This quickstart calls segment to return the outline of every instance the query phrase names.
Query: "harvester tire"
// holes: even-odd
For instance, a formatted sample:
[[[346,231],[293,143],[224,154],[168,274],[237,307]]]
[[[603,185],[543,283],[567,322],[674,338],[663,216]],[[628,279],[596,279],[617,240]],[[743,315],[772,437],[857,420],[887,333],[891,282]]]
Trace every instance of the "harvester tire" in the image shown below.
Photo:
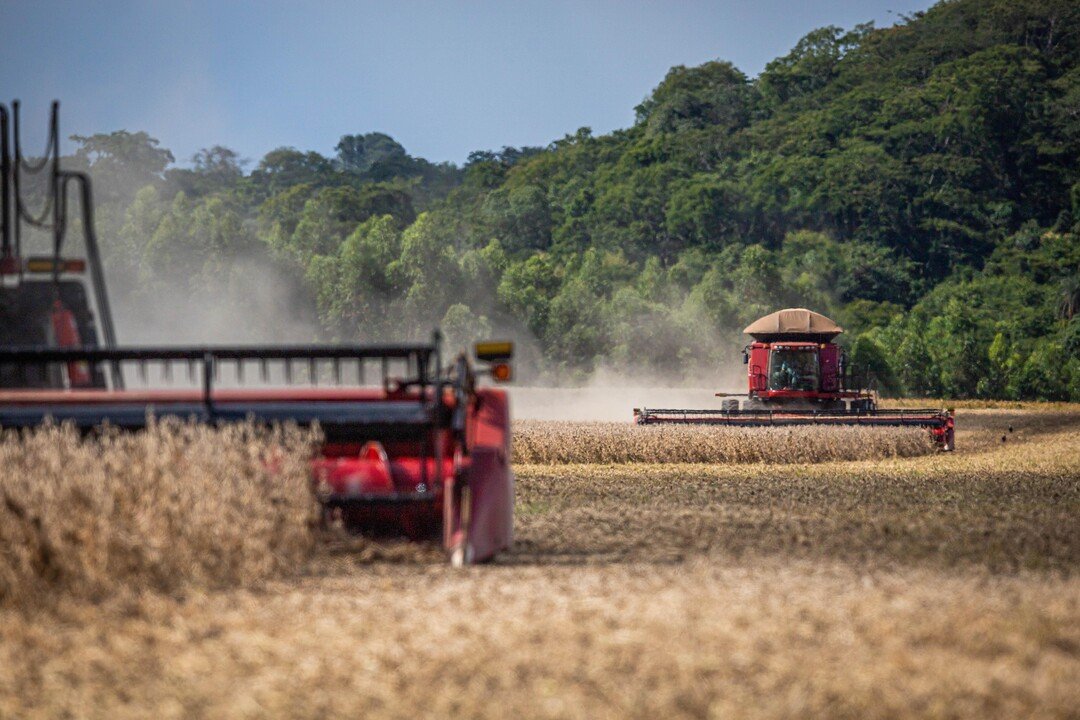
[[[739,401],[736,399],[725,399],[721,401],[721,408],[722,412],[729,413],[738,412],[739,408]]]
[[[856,400],[852,400],[850,406],[851,412],[858,413],[866,413],[871,412],[875,409],[876,405],[871,399],[860,399]]]

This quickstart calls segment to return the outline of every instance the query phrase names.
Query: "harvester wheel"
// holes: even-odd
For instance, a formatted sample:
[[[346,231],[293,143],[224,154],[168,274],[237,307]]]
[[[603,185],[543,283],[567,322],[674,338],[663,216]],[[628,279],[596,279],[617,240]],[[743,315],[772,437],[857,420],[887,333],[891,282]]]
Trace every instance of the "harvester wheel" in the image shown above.
[[[858,399],[856,400],[852,400],[850,406],[851,412],[856,413],[865,413],[870,412],[875,408],[871,399]]]
[[[721,401],[721,410],[726,413],[738,412],[739,408],[739,401],[736,399],[725,399]]]

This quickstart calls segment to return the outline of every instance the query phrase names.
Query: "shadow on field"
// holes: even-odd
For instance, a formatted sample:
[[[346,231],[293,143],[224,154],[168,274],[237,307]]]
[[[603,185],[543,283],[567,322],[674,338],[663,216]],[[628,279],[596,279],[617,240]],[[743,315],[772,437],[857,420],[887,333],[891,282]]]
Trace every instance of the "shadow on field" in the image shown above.
[[[402,539],[373,538],[349,534],[338,528],[316,530],[314,553],[303,574],[309,577],[324,577],[345,574],[359,568],[368,568],[374,566],[399,567],[436,565],[446,563],[445,553],[437,542],[412,542]]]

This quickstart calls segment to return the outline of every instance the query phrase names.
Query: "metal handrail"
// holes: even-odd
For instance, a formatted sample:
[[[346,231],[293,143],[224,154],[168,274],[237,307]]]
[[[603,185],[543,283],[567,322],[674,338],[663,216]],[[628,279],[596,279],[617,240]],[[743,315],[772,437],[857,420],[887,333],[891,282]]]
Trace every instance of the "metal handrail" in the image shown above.
[[[7,107],[0,103],[0,256],[6,260],[13,256],[12,235],[12,224],[14,220],[11,214],[11,151],[9,145],[9,115]]]
[[[210,413],[213,409],[213,386],[218,367],[224,363],[235,363],[241,376],[244,361],[258,361],[264,378],[268,377],[270,362],[285,362],[286,381],[291,383],[293,362],[306,361],[314,379],[314,369],[319,361],[332,361],[335,367],[335,377],[340,378],[340,362],[356,361],[361,369],[358,374],[361,378],[363,360],[383,359],[383,386],[389,382],[387,359],[404,359],[415,372],[415,377],[403,378],[402,386],[417,385],[421,402],[427,402],[427,388],[436,381],[429,373],[432,358],[439,353],[438,344],[414,343],[389,344],[242,346],[143,346],[112,348],[60,348],[33,346],[0,348],[0,366],[34,367],[68,363],[109,364],[119,376],[122,363],[138,363],[143,376],[147,363],[165,363],[166,375],[171,377],[171,363],[187,363],[189,377],[194,377],[193,367],[202,366],[203,401]]]
[[[336,344],[256,345],[133,346],[113,348],[57,348],[34,346],[11,346],[0,348],[0,363],[67,362],[82,361],[91,362],[166,361],[200,360],[208,353],[221,360],[285,360],[292,359],[405,358],[419,356],[431,357],[436,351],[436,346],[428,343],[396,343],[392,344]]]
[[[771,425],[813,424],[819,422],[831,424],[837,421],[854,423],[883,424],[893,423],[938,426],[946,424],[951,414],[948,410],[937,408],[909,409],[892,409],[851,412],[814,410],[784,410],[762,409],[728,411],[720,409],[659,409],[641,408],[634,411],[636,422],[642,425],[670,423],[736,425],[740,424]]]
[[[655,408],[640,408],[635,411],[641,415],[660,414],[690,416],[696,415],[746,417],[763,418],[776,416],[823,417],[851,417],[859,414],[898,417],[917,416],[943,412],[942,408],[894,409],[877,409],[860,413],[826,410],[783,409],[785,410],[759,409],[725,410],[718,408],[692,409]]]

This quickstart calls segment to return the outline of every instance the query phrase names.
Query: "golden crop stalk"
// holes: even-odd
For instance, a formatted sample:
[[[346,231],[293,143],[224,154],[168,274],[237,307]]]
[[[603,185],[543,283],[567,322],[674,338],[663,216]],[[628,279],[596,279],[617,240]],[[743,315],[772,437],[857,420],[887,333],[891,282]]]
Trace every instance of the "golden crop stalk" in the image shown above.
[[[907,457],[932,453],[935,448],[927,431],[916,428],[824,427],[754,428],[668,425],[646,426],[606,422],[516,421],[513,430],[513,458],[515,463],[530,464],[608,463],[805,463]]]
[[[310,489],[308,464],[315,436],[294,428],[267,429],[245,424],[216,428],[163,420],[136,434],[110,431],[83,439],[72,427],[47,426],[21,433],[10,431],[0,436],[0,605],[33,606],[62,594],[86,598],[104,597],[121,587],[127,590],[175,591],[187,586],[220,587],[241,584],[273,575],[300,562],[312,546],[311,525],[317,509]]]

